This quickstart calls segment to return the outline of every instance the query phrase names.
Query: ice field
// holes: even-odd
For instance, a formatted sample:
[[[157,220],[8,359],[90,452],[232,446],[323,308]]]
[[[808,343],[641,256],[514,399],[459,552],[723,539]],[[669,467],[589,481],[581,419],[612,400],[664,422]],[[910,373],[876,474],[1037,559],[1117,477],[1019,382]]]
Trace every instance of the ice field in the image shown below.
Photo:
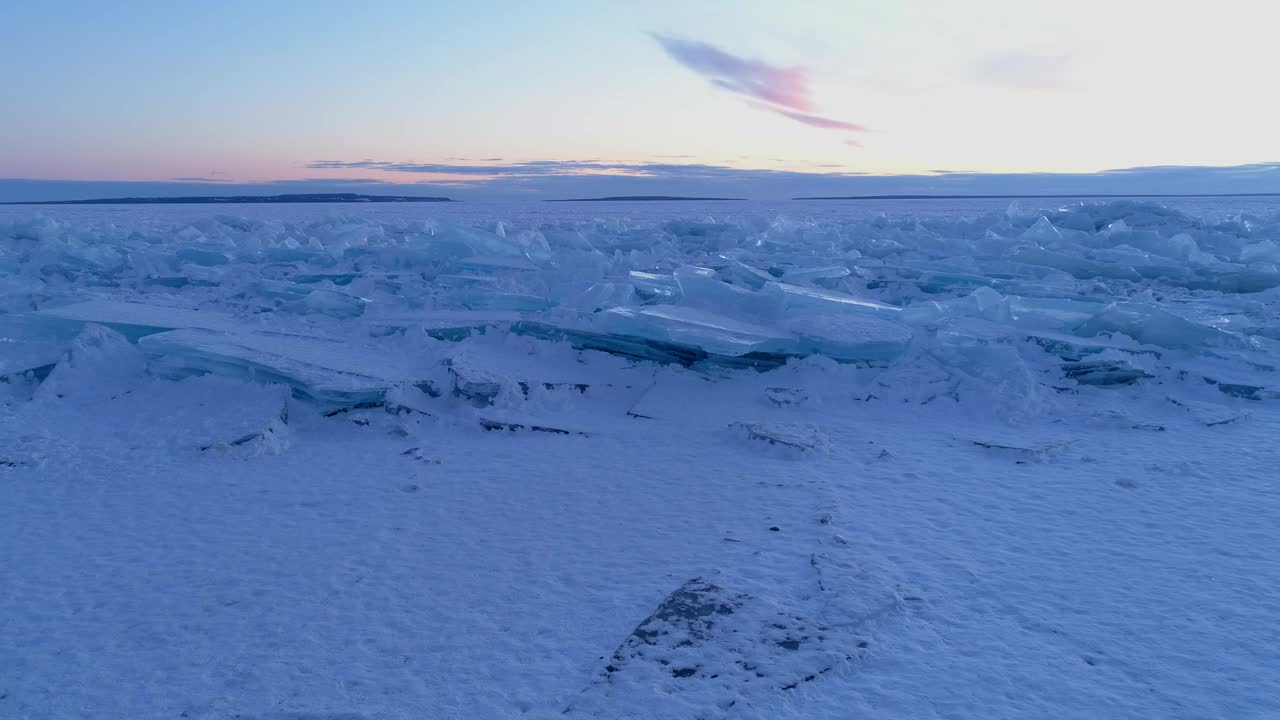
[[[436,205],[0,207],[0,718],[375,720],[407,718],[1263,718],[1280,716],[1280,205],[1273,197],[1165,201],[974,200],[866,202],[457,203]]]

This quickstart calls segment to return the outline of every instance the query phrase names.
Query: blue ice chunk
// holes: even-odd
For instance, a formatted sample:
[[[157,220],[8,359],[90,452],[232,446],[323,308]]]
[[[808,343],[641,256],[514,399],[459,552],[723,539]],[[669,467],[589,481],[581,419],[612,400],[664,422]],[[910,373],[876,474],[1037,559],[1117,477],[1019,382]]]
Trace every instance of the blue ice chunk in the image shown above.
[[[774,324],[782,317],[783,303],[778,295],[750,290],[726,283],[701,268],[691,267],[680,267],[673,273],[679,288],[679,304],[704,310],[755,323]]]
[[[284,309],[303,314],[321,314],[336,318],[344,319],[357,317],[363,314],[368,301],[362,298],[326,289],[311,290],[303,299],[284,304]]]
[[[122,335],[103,326],[87,323],[36,391],[35,398],[45,400],[69,400],[77,402],[104,401],[130,391],[144,374],[145,360],[141,352]]]
[[[216,287],[219,283],[215,280],[201,277],[195,274],[186,275],[151,275],[143,278],[140,284],[144,287],[150,287],[180,289],[187,287]]]
[[[964,273],[937,271],[923,272],[917,282],[917,286],[926,293],[941,293],[964,289],[971,289],[979,287],[989,287],[995,284],[995,280],[989,277]]]
[[[572,299],[569,304],[575,308],[588,311],[593,311],[617,306],[634,304],[636,300],[636,290],[632,283],[607,282],[594,283],[581,293]]]
[[[821,267],[793,268],[785,270],[782,277],[783,281],[791,283],[809,283],[819,280],[832,280],[846,277],[851,274],[849,268],[845,266],[819,266]]]
[[[1052,223],[1047,217],[1041,216],[1034,224],[1020,235],[1018,239],[1030,241],[1043,245],[1055,243],[1062,240],[1062,234]]]
[[[445,274],[436,276],[435,282],[439,287],[456,288],[468,288],[495,287],[497,283],[497,278],[491,276],[481,275],[457,274]]]
[[[104,325],[124,335],[132,341],[149,334],[182,328],[199,328],[215,330],[233,330],[243,328],[243,323],[230,316],[215,311],[197,310],[129,302],[94,300],[53,308],[42,309],[33,315],[38,317]]]
[[[903,310],[902,320],[913,325],[934,325],[950,323],[962,318],[976,318],[1017,327],[1063,330],[1071,330],[1103,310],[1105,303],[1055,298],[1029,298],[1012,295],[1005,296],[990,288],[980,287],[968,296],[950,300],[917,302]]]
[[[773,282],[776,278],[766,272],[734,259],[728,258],[726,263],[720,272],[724,279],[739,285],[758,290],[764,288],[766,284]]]
[[[459,269],[481,272],[518,271],[536,271],[538,267],[521,256],[501,255],[497,256],[475,256],[459,259],[454,263]]]
[[[32,314],[0,314],[0,378],[32,371],[42,379],[71,345],[85,323],[77,321]]]
[[[1248,340],[1242,336],[1188,320],[1156,307],[1136,302],[1119,302],[1108,305],[1103,310],[1075,328],[1074,333],[1084,337],[1090,337],[1102,334],[1122,334],[1144,344],[1176,349],[1195,349],[1209,347],[1250,348]]]
[[[776,364],[793,357],[821,354],[842,362],[886,362],[900,356],[911,340],[912,332],[901,324],[874,317],[853,314],[801,315],[788,318],[784,328],[767,327],[696,308],[676,305],[611,308],[595,316],[594,330],[609,336],[652,341],[668,346],[686,347],[708,355],[710,360],[751,356]]]
[[[771,293],[779,298],[787,315],[806,313],[855,313],[893,319],[901,312],[901,308],[871,300],[859,298],[851,295],[779,282],[770,282],[762,292]]]
[[[213,374],[258,382],[286,384],[298,396],[324,405],[347,406],[368,402],[381,402],[389,388],[426,381],[429,371],[425,363],[375,347],[367,347],[337,340],[275,333],[231,333],[194,329],[184,329],[150,335],[141,339],[137,345],[149,356],[150,371],[163,376],[177,378],[203,374]]]
[[[431,310],[422,312],[371,316],[366,314],[365,320],[378,335],[390,335],[406,331],[411,328],[417,328],[434,339],[455,342],[493,328],[506,328],[523,318],[519,312],[452,310]]]
[[[254,292],[260,297],[271,300],[296,301],[304,299],[312,290],[289,281],[262,279],[256,282],[254,286]]]
[[[674,276],[637,271],[629,271],[628,278],[635,288],[638,295],[645,300],[652,299],[669,302],[678,298],[680,291],[679,286]]]
[[[355,278],[359,277],[359,273],[348,273],[338,272],[336,273],[305,273],[296,275],[291,279],[295,282],[303,284],[313,284],[323,282],[330,282],[335,285],[340,286],[344,286],[350,284]]]
[[[598,351],[656,363],[690,365],[708,359],[708,354],[699,348],[688,345],[661,341],[643,337],[599,332],[577,324],[548,323],[537,320],[521,320],[511,324],[511,332],[554,342],[568,342],[576,349]]]
[[[230,257],[224,252],[189,245],[178,250],[176,255],[179,260],[197,265],[208,266],[229,265]]]
[[[847,313],[825,315],[819,314],[788,317],[784,325],[795,337],[793,341],[769,348],[777,351],[795,355],[824,355],[838,361],[882,364],[895,360],[905,352],[913,337],[911,330],[901,323],[874,317]]]
[[[496,292],[480,290],[466,290],[452,297],[460,306],[469,310],[503,311],[522,312],[537,312],[547,310],[555,306],[557,302],[544,296],[518,293]]]
[[[1104,278],[1122,279],[1136,281],[1142,278],[1130,265],[1115,265],[1095,261],[1079,256],[1050,251],[1038,246],[1024,245],[1012,250],[1009,254],[1010,259],[1027,264],[1054,268],[1066,272],[1079,279]]]
[[[611,334],[639,337],[663,342],[695,347],[708,353],[733,357],[761,351],[770,343],[790,339],[787,333],[766,327],[740,321],[697,308],[669,305],[655,305],[639,307],[615,307],[597,314],[594,325],[596,330]]]

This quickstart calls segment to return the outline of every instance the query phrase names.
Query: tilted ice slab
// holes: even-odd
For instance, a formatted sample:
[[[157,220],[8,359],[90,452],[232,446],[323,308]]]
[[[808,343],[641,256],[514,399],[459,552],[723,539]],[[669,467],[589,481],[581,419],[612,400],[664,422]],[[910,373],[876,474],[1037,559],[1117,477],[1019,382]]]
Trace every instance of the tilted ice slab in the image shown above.
[[[23,314],[0,314],[0,378],[19,373],[35,372],[42,377],[48,373],[56,362],[70,346],[83,324],[77,321],[67,321]]]
[[[430,374],[429,361],[343,341],[274,333],[229,333],[198,329],[184,329],[150,335],[139,341],[139,346],[150,357],[152,372],[171,377],[182,377],[207,373],[286,385],[297,395],[324,405],[346,406],[382,401],[388,390],[399,385],[425,382]]]
[[[35,314],[39,317],[104,325],[134,340],[149,334],[182,328],[196,328],[210,330],[232,331],[244,327],[244,322],[224,313],[210,310],[196,310],[174,307],[166,307],[141,303],[104,300],[95,300],[41,310]]]
[[[904,326],[870,317],[819,315],[797,318],[790,323],[793,330],[756,325],[696,308],[671,305],[644,307],[618,307],[599,313],[595,320],[595,328],[606,335],[645,339],[671,345],[690,347],[712,355],[732,358],[752,356],[781,357],[823,354],[844,362],[880,362],[892,360],[905,350],[911,339],[911,332]]]

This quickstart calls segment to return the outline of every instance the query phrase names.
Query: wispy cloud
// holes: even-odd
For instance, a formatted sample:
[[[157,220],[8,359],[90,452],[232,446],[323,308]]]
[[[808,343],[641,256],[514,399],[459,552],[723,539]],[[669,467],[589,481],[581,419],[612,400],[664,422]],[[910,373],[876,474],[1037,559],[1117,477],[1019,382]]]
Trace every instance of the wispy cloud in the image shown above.
[[[832,119],[822,116],[779,109],[773,109],[775,112],[798,122],[818,128],[865,132],[867,128],[859,124]]]
[[[653,37],[670,57],[685,67],[708,79],[714,86],[747,97],[751,106],[773,112],[798,122],[817,128],[861,132],[867,131],[864,126],[815,114],[815,105],[809,95],[809,72],[806,68],[775,66],[758,60],[739,57],[708,43],[683,39],[655,33]]]
[[[799,67],[786,68],[773,66],[761,61],[738,57],[707,43],[680,39],[665,35],[653,35],[669,56],[686,67],[706,77],[718,87],[782,107],[805,112],[814,109],[809,96],[807,70]]]

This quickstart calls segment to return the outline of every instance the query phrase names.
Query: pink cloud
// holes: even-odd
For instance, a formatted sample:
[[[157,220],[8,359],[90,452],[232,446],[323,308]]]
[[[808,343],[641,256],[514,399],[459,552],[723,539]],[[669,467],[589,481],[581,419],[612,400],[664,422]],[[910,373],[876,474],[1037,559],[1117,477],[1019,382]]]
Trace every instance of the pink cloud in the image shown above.
[[[813,109],[808,90],[809,77],[806,69],[798,67],[786,68],[773,66],[761,61],[738,57],[709,44],[654,34],[655,38],[671,58],[693,71],[710,79],[713,84],[724,89],[793,110],[807,112]]]
[[[845,130],[859,132],[865,132],[867,128],[859,124],[834,119],[823,116],[789,111],[777,108],[770,108],[776,112],[797,122],[824,129]]]
[[[767,110],[812,127],[824,129],[864,132],[866,128],[859,124],[826,117],[814,113],[815,107],[809,96],[809,71],[802,67],[779,67],[757,60],[738,57],[707,43],[654,34],[653,36],[671,58],[687,68],[707,78],[715,86],[750,98],[752,107]]]

